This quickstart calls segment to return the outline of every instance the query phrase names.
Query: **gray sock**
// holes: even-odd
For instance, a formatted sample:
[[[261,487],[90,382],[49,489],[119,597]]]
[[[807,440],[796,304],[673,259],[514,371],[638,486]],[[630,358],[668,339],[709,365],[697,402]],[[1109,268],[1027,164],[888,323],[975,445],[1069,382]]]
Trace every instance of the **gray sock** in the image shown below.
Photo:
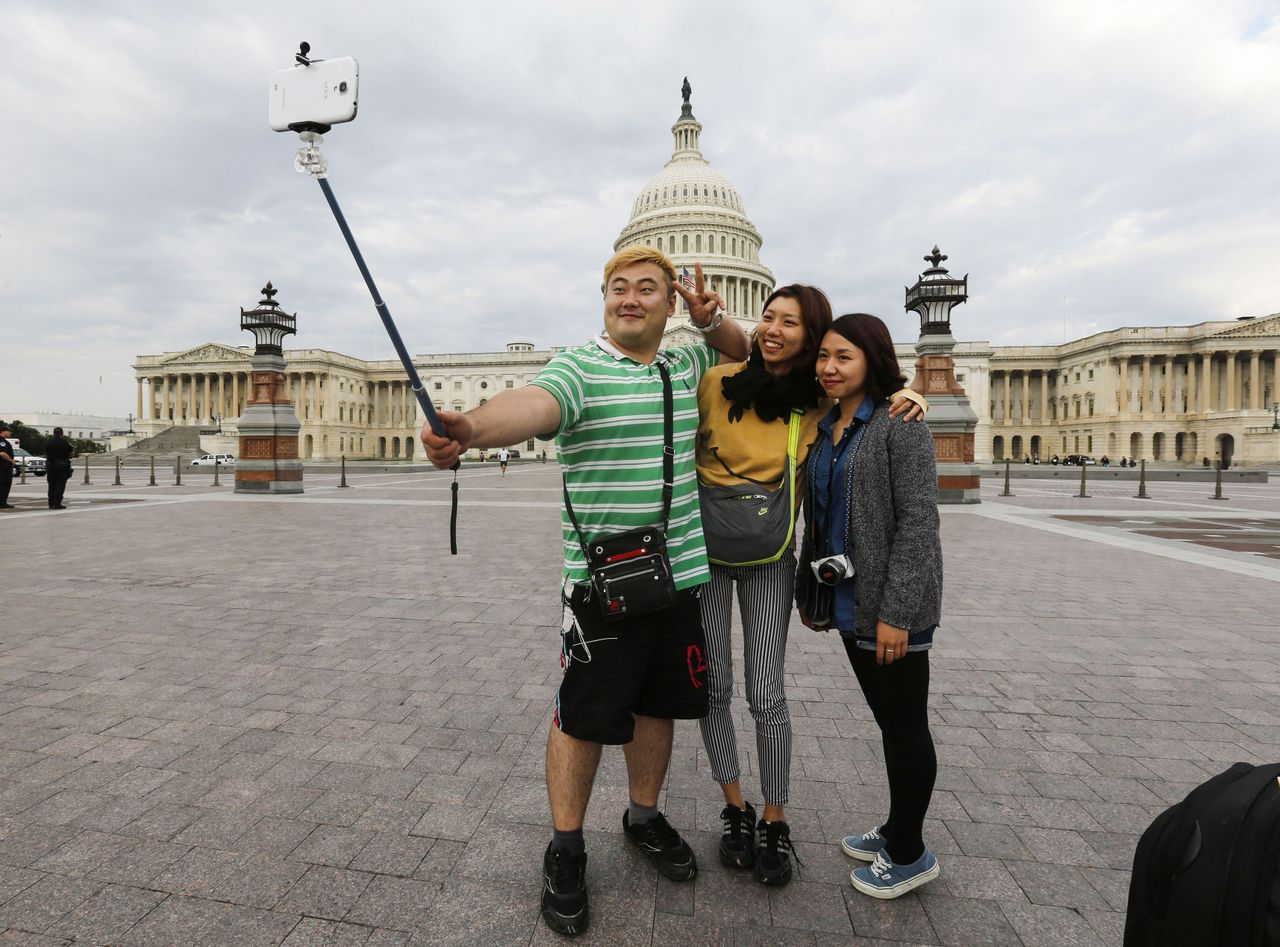
[[[628,820],[630,825],[639,825],[644,824],[652,820],[659,815],[659,809],[655,806],[645,806],[638,803],[633,799],[629,799]]]
[[[565,851],[573,855],[582,855],[585,851],[585,843],[582,829],[567,831],[558,830],[553,828],[553,848]]]

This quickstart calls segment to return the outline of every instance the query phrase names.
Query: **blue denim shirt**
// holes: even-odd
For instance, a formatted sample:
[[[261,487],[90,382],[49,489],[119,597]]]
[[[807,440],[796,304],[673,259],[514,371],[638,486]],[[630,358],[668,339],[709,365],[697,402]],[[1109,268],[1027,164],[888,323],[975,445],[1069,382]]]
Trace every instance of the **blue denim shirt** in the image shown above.
[[[856,431],[871,418],[876,404],[870,399],[865,397],[837,444],[832,446],[832,435],[839,418],[839,407],[834,407],[818,424],[820,436],[814,448],[813,509],[816,522],[827,531],[826,546],[817,551],[818,556],[838,555],[846,552],[844,524],[848,521],[851,498],[843,487],[848,481],[849,467],[854,461],[856,450],[849,450]],[[843,633],[851,634],[855,626],[856,604],[856,577],[851,576],[835,586],[833,605],[833,625]]]

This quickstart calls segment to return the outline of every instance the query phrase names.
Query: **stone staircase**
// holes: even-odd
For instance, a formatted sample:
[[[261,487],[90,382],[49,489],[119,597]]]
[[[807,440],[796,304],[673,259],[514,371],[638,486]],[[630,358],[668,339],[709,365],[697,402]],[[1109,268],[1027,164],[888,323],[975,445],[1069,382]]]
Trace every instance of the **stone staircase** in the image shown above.
[[[201,454],[200,443],[201,426],[175,425],[151,437],[137,442],[125,450],[116,452],[123,456],[159,454],[176,454],[197,455]]]

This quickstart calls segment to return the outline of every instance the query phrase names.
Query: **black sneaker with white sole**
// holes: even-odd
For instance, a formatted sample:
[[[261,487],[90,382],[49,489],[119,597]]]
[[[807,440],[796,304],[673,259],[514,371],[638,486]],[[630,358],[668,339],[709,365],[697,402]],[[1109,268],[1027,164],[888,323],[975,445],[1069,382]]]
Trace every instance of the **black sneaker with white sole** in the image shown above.
[[[631,825],[628,812],[624,812],[623,819],[624,832],[630,841],[643,851],[660,874],[672,881],[680,882],[693,879],[697,873],[696,859],[692,850],[661,813],[646,823]]]
[[[576,856],[549,844],[544,857],[544,884],[541,899],[541,911],[543,919],[549,928],[562,935],[575,935],[585,932],[589,925],[589,909],[585,878],[587,858],[585,853]]]
[[[756,856],[753,872],[757,881],[767,886],[782,886],[788,883],[792,876],[792,856],[799,865],[799,857],[795,853],[790,837],[789,826],[785,821],[767,822],[761,819],[756,830],[758,840]]]
[[[728,867],[747,869],[754,865],[756,854],[756,812],[750,803],[746,803],[746,810],[727,804],[720,814],[724,827],[719,847],[720,862]]]

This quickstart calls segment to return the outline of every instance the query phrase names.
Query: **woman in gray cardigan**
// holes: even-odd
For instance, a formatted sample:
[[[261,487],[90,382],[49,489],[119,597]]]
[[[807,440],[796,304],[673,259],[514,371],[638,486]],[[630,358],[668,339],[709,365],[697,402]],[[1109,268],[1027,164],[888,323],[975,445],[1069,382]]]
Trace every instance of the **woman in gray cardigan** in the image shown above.
[[[816,369],[825,393],[839,402],[819,424],[819,436],[807,464],[806,532],[797,579],[797,596],[803,621],[813,629],[838,629],[853,669],[882,734],[891,805],[887,821],[863,834],[845,837],[841,847],[848,856],[872,863],[851,872],[852,886],[874,898],[894,899],[938,876],[938,860],[922,841],[922,828],[936,776],[936,756],[927,720],[929,651],[940,614],[942,575],[935,458],[932,438],[925,424],[890,424],[886,397],[905,384],[886,325],[873,315],[851,314],[836,319],[819,348]]]

